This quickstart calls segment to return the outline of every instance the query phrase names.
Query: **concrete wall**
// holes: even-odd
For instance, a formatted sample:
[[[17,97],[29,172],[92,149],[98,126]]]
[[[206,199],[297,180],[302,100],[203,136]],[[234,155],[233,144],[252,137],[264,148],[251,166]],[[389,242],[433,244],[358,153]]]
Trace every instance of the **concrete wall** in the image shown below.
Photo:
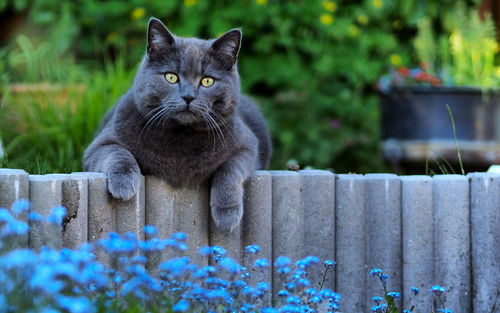
[[[155,225],[163,238],[176,231],[185,231],[189,236],[190,254],[198,264],[209,264],[209,260],[196,254],[196,248],[205,245],[223,245],[232,257],[246,263],[253,260],[241,252],[248,244],[258,244],[262,249],[259,256],[272,261],[282,254],[296,259],[311,255],[338,261],[334,272],[328,274],[325,287],[338,291],[343,297],[340,302],[343,312],[367,312],[372,304],[371,298],[376,295],[382,296],[381,284],[369,275],[370,268],[378,267],[391,276],[387,291],[401,291],[402,297],[400,304],[416,303],[416,307],[423,312],[429,312],[434,301],[427,293],[432,284],[441,284],[449,290],[447,298],[448,308],[455,312],[491,312],[496,301],[498,311],[500,282],[500,174],[476,173],[467,175],[399,176],[390,174],[336,175],[326,171],[258,171],[245,183],[245,211],[241,226],[229,235],[217,231],[210,218],[208,185],[190,189],[175,189],[155,177],[143,177],[137,196],[125,202],[112,199],[108,193],[105,174],[89,173],[30,175],[21,170],[0,169],[0,207],[9,207],[17,199],[30,199],[33,209],[44,215],[55,205],[62,205],[68,208],[68,215],[63,226],[46,227],[34,224],[29,236],[15,241],[14,246],[38,248],[43,245],[74,248],[83,242],[97,240],[110,231],[124,232],[132,231],[141,238],[143,225]],[[273,290],[282,289],[281,282],[271,269],[266,269],[251,278],[256,282],[262,280],[273,281]],[[422,289],[422,295],[411,299],[409,289],[412,285]],[[150,265],[155,265],[168,255],[150,255]],[[322,265],[309,275],[312,281],[320,279]],[[99,255],[101,262],[112,262],[104,255]],[[263,299],[268,303],[274,299]]]

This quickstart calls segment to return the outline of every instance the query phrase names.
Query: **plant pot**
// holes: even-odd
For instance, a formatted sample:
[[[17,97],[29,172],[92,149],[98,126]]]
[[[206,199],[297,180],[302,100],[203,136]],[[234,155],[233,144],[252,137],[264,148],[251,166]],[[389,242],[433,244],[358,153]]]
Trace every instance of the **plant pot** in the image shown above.
[[[450,140],[454,139],[452,123],[446,105],[449,105],[454,119],[457,140],[500,141],[500,90],[483,92],[479,89],[473,88],[443,87],[432,87],[416,86],[412,87],[394,88],[388,94],[381,94],[382,120],[382,139],[419,140],[433,140],[437,139]]]
[[[382,112],[381,121],[383,143],[382,148],[385,157],[392,165],[396,172],[413,174],[427,172],[427,165],[429,161],[436,163],[448,163],[458,170],[461,161],[467,171],[485,171],[489,165],[500,162],[500,90],[485,91],[475,88],[437,87],[414,86],[394,88],[388,93],[380,94]],[[446,105],[450,106],[454,123],[457,141],[455,142],[453,131],[453,125]],[[457,144],[460,150],[461,160],[458,159]]]

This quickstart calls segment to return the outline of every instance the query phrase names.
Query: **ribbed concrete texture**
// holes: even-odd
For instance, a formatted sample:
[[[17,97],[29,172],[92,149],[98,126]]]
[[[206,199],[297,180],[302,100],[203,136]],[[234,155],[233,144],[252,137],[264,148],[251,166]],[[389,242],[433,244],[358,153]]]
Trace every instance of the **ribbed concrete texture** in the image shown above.
[[[366,312],[365,308],[366,294],[365,282],[366,278],[366,250],[365,246],[366,238],[365,213],[365,181],[362,175],[348,174],[337,175],[335,204],[336,208],[335,229],[336,233],[335,238],[336,255],[334,259],[337,263],[335,267],[336,289],[342,296],[340,304],[345,312]]]
[[[63,246],[72,249],[76,249],[82,244],[88,241],[88,182],[85,176],[62,174],[50,174],[44,176],[48,179],[58,179],[62,180],[62,190],[61,205],[67,209],[67,213],[62,223],[62,230]]]
[[[112,202],[115,211],[116,231],[119,233],[124,234],[130,232],[135,234],[139,240],[144,240],[144,234],[143,230],[145,225],[145,178],[141,175],[140,177],[138,190],[135,196],[131,199],[127,201],[124,201],[113,199]]]
[[[500,174],[475,173],[467,175],[471,179],[470,194],[471,209],[472,273],[472,300],[474,312],[500,312]],[[492,310],[496,305],[496,311]]]
[[[404,308],[410,308],[414,305],[420,312],[431,312],[433,301],[432,295],[427,291],[434,282],[433,233],[433,201],[432,178],[428,176],[402,176],[402,259],[402,292]],[[415,296],[411,291],[411,287],[417,287],[422,291],[420,295]]]
[[[54,207],[62,205],[62,184],[65,178],[61,175],[29,175],[29,199],[31,203],[31,210],[39,213],[45,218],[51,213]],[[40,221],[30,221],[29,242],[29,247],[38,250],[43,246],[59,249],[63,247],[62,226],[52,223],[44,223]]]
[[[391,276],[387,285],[388,291],[400,291],[402,286],[401,279],[401,180],[398,176],[391,174],[365,174],[366,227],[367,231],[366,260],[368,267],[366,273],[367,285],[367,294],[366,305],[368,308],[373,305],[372,296],[383,296],[383,290],[379,281],[373,278],[368,275],[370,269],[375,268],[380,268],[386,274]]]
[[[106,237],[109,232],[116,231],[116,218],[112,203],[112,198],[108,191],[106,174],[102,173],[74,173],[74,175],[86,175],[88,182],[88,239],[90,243]],[[112,265],[112,260],[104,251],[100,250],[96,251],[97,260],[107,265]]]
[[[165,238],[176,232],[184,232],[189,236],[187,241],[189,248],[188,255],[192,261],[200,265],[208,265],[208,259],[199,255],[197,251],[201,247],[209,244],[208,236],[209,232],[209,199],[208,186],[200,186],[196,188],[189,189],[185,188],[177,189],[172,187],[162,180],[152,176],[146,176],[146,224],[155,226],[158,230],[158,234],[160,238]],[[159,264],[168,257],[172,256],[174,252],[160,254],[154,253],[149,255],[150,258],[148,267],[154,270]]]
[[[24,170],[10,169],[0,169],[0,208],[5,208],[10,209],[13,203],[17,200],[29,198],[29,189],[28,174]],[[28,235],[26,235],[11,239],[9,242],[9,248],[28,248]],[[19,219],[27,223],[28,223],[27,217],[28,211],[25,211],[24,213],[16,217]]]
[[[317,256],[321,263],[326,260],[333,260],[335,257],[335,175],[329,171],[311,170],[304,170],[299,172],[301,178],[302,186],[303,233],[302,246],[302,257],[310,255]],[[321,287],[317,284],[322,281],[324,275],[325,282],[323,288],[327,288],[331,290],[335,290],[335,280],[334,271],[330,270],[325,274],[325,267],[321,264],[317,266],[310,267],[308,279],[313,282],[312,286],[316,288]]]
[[[301,198],[302,190],[301,176],[297,172],[283,171],[271,171],[272,179],[272,228],[273,238],[272,242],[273,248],[273,263],[280,256],[288,256],[291,260],[295,261],[303,256],[302,252],[303,224],[303,219],[302,202]],[[284,287],[285,277],[277,274],[273,269],[273,294],[275,294]],[[275,304],[277,300],[273,298]]]
[[[254,271],[249,281],[253,286],[260,281],[271,282],[272,278],[272,266],[265,268],[254,268],[254,264],[255,260],[264,258],[272,263],[272,178],[268,171],[256,171],[254,175],[248,179],[245,185],[244,202],[244,212],[241,229],[242,229],[242,247],[256,244],[260,247],[260,251],[256,255],[250,254],[243,254],[242,262],[244,266]],[[267,295],[263,302],[267,305],[271,305],[271,297]]]
[[[212,217],[210,215],[209,220],[209,246],[220,246],[225,248],[229,256],[241,264],[242,254],[241,224],[237,227],[230,233],[219,230],[216,225]],[[214,263],[212,259],[209,259],[209,263],[213,265]]]
[[[471,279],[470,256],[470,222],[469,199],[469,183],[467,177],[460,175],[437,175],[433,177],[434,207],[434,231],[435,283],[444,286],[448,291],[446,298],[447,308],[456,313],[466,313],[471,312]]]

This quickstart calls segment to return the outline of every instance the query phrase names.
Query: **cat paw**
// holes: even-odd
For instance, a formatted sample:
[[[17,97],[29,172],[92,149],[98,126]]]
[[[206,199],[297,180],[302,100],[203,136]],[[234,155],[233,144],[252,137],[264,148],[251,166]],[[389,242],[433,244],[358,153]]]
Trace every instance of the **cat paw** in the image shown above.
[[[108,189],[111,194],[115,199],[122,200],[126,201],[131,199],[136,193],[138,189],[139,185],[139,176],[134,172],[130,173],[108,173]]]
[[[239,225],[243,215],[243,209],[242,205],[238,205],[234,206],[224,207],[213,206],[211,207],[212,217],[215,223],[216,227],[220,230],[224,232],[232,232]]]

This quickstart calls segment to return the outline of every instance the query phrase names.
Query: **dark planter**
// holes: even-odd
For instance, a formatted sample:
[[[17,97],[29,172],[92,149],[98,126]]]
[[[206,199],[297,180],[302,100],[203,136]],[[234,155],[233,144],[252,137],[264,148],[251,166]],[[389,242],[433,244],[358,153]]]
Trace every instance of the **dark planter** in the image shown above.
[[[457,140],[500,141],[500,90],[483,92],[479,89],[473,88],[437,87],[414,86],[393,88],[389,93],[381,94],[382,120],[382,139],[413,140],[447,140],[454,139],[452,125],[446,105],[450,106],[455,124]]]

